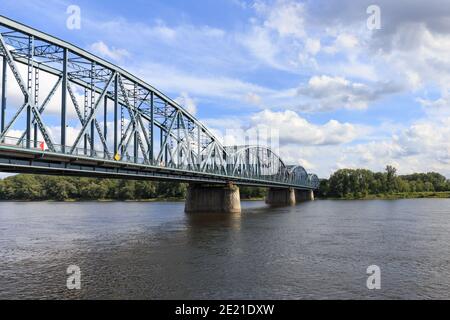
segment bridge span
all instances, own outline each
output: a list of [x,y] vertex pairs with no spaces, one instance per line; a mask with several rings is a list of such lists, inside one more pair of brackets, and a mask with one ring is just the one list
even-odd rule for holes
[[2,59],[1,84],[0,133],[0,171],[7,172],[131,179],[147,179],[185,182],[190,183],[186,205],[186,212],[213,211],[235,212],[240,210],[238,185],[268,187],[267,203],[274,205],[286,205],[313,198],[313,191],[319,187],[319,178],[299,166],[289,166],[269,148],[262,146],[225,146],[200,122],[190,113],[164,94],[137,77],[115,65],[71,44],[0,15],[0,55]]

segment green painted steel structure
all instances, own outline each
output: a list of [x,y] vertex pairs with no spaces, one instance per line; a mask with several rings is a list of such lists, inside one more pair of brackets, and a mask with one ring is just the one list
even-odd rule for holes
[[[0,15],[0,54],[2,58],[2,90],[0,120],[0,171],[144,179],[154,179],[211,183],[233,183],[247,185],[274,187],[291,187],[299,189],[318,189],[319,181],[316,175],[309,174],[302,167],[287,166],[280,157],[268,148],[261,146],[223,146],[215,136],[191,114],[161,92],[123,69],[73,45]],[[7,82],[9,73],[24,99],[18,102],[8,97]],[[55,122],[55,108],[48,112],[56,97],[58,130],[51,129],[50,121]],[[77,128],[75,138],[69,139],[68,126]],[[43,81],[53,84],[47,92],[43,92]]]

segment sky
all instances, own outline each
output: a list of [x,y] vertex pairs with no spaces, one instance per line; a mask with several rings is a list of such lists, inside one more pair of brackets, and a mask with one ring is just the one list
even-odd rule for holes
[[[400,174],[436,171],[450,177],[450,0],[369,0],[321,0],[305,1],[283,0],[161,0],[95,1],[33,0],[1,0],[0,14],[16,20],[74,44],[122,67],[159,89],[191,112],[222,140],[230,130],[270,129],[279,133],[279,153],[286,164],[299,164],[324,179],[340,168],[365,168],[381,172],[388,165],[394,165]],[[79,29],[67,28],[68,8],[71,4],[81,8]],[[380,14],[375,16],[371,6],[376,5]]]

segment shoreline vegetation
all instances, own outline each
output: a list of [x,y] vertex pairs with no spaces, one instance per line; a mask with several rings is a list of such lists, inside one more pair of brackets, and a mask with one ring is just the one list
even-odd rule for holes
[[[415,192],[413,193],[400,193],[386,194],[368,195],[364,197],[356,198],[358,197],[347,197],[343,198],[335,197],[316,197],[315,200],[331,200],[350,201],[359,200],[363,201],[378,200],[395,200],[418,199],[450,199],[450,192]],[[105,203],[118,202],[141,203],[153,203],[176,202],[184,202],[186,198],[154,198],[150,199],[139,199],[131,200],[109,199],[75,199],[53,200],[49,199],[43,200],[12,200],[0,199],[0,202],[15,202],[19,203],[24,202],[44,202],[53,203],[57,202],[70,203],[94,202]],[[241,201],[246,201],[250,202],[255,201],[265,201],[265,197],[258,198],[241,198]]]
[[391,166],[387,166],[384,172],[374,172],[364,169],[342,169],[337,171],[328,179],[322,179],[320,183],[320,187],[317,193],[317,198],[328,199],[361,200],[370,200],[381,199],[385,200],[423,198],[450,198],[450,181],[444,176],[436,172],[424,173],[416,173],[408,175],[397,175],[397,169]]
[[[40,203],[38,202],[57,203],[86,203],[90,202],[105,203],[121,202],[128,203],[157,203],[172,202],[170,203],[177,202],[185,202],[186,198],[156,198],[154,199],[127,200],[105,199],[100,199],[88,200],[76,199],[54,200],[1,200],[0,198],[0,203],[5,202],[13,202],[22,203],[31,202],[35,202]],[[240,201],[246,201],[250,202],[257,201],[265,201],[265,197],[261,198],[244,198]],[[329,198],[325,200],[330,200]],[[317,199],[320,200],[322,199]]]
[[[184,201],[187,190],[187,184],[181,183],[85,178],[48,176],[25,174],[20,174],[0,180],[0,201],[10,201],[85,202],[91,201],[104,202],[124,201],[129,202],[173,202]],[[320,200],[384,200],[438,198],[450,198],[450,180],[438,173],[417,173],[409,175],[397,176],[397,170],[391,166],[387,166],[385,172],[374,172],[363,169],[345,169],[339,170],[332,174],[330,178],[321,180],[320,187],[316,194],[316,198]],[[265,200],[266,188],[240,187],[241,200],[248,201],[258,201]]]
[[343,201],[360,200],[391,200],[414,199],[450,199],[450,192],[411,192],[409,193],[401,193],[383,194],[379,194],[369,195],[362,197],[358,197],[350,196],[341,198],[337,197],[317,197],[316,200],[339,200]]
[[[26,174],[19,174],[0,180],[0,201],[56,201],[60,202],[91,201],[107,202],[116,201],[151,202],[185,201],[187,190],[187,184],[183,183],[143,181],[89,178],[79,177],[67,177]],[[264,199],[266,191],[264,188],[258,188],[240,187],[241,200],[247,200]]]

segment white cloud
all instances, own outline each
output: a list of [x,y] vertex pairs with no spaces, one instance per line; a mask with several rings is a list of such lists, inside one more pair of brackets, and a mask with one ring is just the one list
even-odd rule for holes
[[164,40],[169,40],[167,41],[174,40],[177,34],[177,31],[171,28],[167,27],[163,21],[161,20],[157,20],[156,22],[156,26],[152,29],[154,33]]
[[315,76],[310,79],[307,85],[299,88],[298,93],[304,97],[309,98],[313,101],[307,105],[303,105],[303,109],[307,111],[327,111],[339,109],[348,109],[359,110],[366,109],[370,102],[376,101],[384,95],[398,91],[399,87],[391,83],[380,84],[374,89],[365,84],[357,82],[353,82],[342,77],[332,77],[323,75],[321,76]]
[[371,139],[371,135],[362,134],[367,141],[346,143],[331,145],[316,145],[282,144],[279,152],[285,162],[291,164],[305,164],[306,168],[318,174],[321,178],[326,178],[336,170],[344,168],[364,168],[376,171],[383,171],[386,165],[394,165],[398,170],[399,174],[408,174],[414,172],[439,172],[450,178],[450,143],[448,137],[450,133],[450,117],[441,121],[429,120],[422,120],[399,132],[383,139]]
[[[369,0],[362,0],[357,2],[350,0],[319,0],[313,3],[309,3],[306,9],[307,15],[313,23],[308,24],[309,30],[326,29],[327,33],[321,34],[322,38],[331,39],[322,51],[335,54],[340,53],[339,57],[335,56],[332,63],[321,64],[322,68],[339,73],[340,76],[353,77],[358,76],[353,67],[369,64],[373,67],[371,79],[382,79],[406,84],[404,91],[414,94],[416,90],[435,85],[444,89],[449,87],[450,58],[447,54],[450,48],[450,13],[448,1],[431,0],[426,2],[418,0],[411,0],[406,3],[387,0],[380,0],[376,3],[382,8],[382,30],[370,31],[365,26],[365,9],[373,3]],[[313,8],[326,6],[326,9],[318,11]]]
[[[322,177],[328,177],[333,171],[344,168],[366,168],[376,171],[383,171],[387,163],[396,166],[401,174],[435,171],[440,172],[450,177],[450,121],[450,117],[440,119],[430,118],[417,121],[405,128],[397,125],[385,125],[375,128],[331,120],[323,124],[314,124],[292,111],[275,112],[267,110],[251,115],[250,119],[211,119],[206,122],[221,138],[228,128],[232,132],[248,132],[249,128],[262,132],[266,129],[279,138],[280,143],[278,152],[286,164],[300,164],[312,172],[316,172]],[[239,137],[227,137],[228,144],[239,143]]]
[[303,70],[302,66],[315,67],[315,60],[311,58],[319,52],[321,47],[319,38],[312,37],[308,37],[305,24],[305,19],[306,13],[304,4],[296,1],[286,0],[277,0],[271,3],[257,0],[254,6],[257,15],[251,19],[251,25],[249,29],[236,37],[241,45],[245,47],[259,62],[269,67],[291,73],[299,73]]
[[346,143],[353,141],[358,135],[361,129],[349,123],[341,123],[335,120],[331,120],[322,125],[316,125],[309,122],[294,111],[274,112],[269,110],[265,110],[255,114],[251,118],[251,124],[256,127],[265,127],[278,130],[281,144],[316,145],[334,145]]
[[372,128],[346,123],[342,123],[335,120],[331,120],[323,124],[314,124],[303,118],[298,113],[289,110],[276,112],[265,110],[254,114],[248,118],[237,117],[229,118],[207,119],[203,121],[225,145],[240,145],[245,143],[256,144],[255,138],[258,134],[260,144],[270,146],[283,160],[288,165],[302,165],[307,169],[317,173],[324,177],[336,168],[335,160],[342,155],[342,151],[347,145],[356,141],[361,136],[368,134]]
[[[135,73],[164,92],[188,92],[193,95],[200,97],[205,97],[224,98],[238,101],[242,101],[245,96],[248,92],[252,92],[256,94],[267,94],[272,92],[272,90],[247,82],[238,79],[226,77],[217,77],[185,72],[171,66],[147,63],[142,65]],[[160,76],[164,73],[164,77]]]
[[197,105],[194,99],[191,98],[188,93],[184,92],[183,92],[180,97],[176,98],[175,101],[190,113],[194,116],[197,112]]
[[338,35],[337,35],[333,44],[324,48],[325,53],[334,54],[344,51],[350,50],[354,50],[357,46],[359,42],[356,36],[351,34],[346,33],[342,33]]
[[304,5],[298,2],[283,0],[277,0],[274,6],[270,6],[261,2],[256,2],[255,7],[258,12],[266,17],[264,24],[267,28],[274,30],[281,36],[289,36],[302,37],[305,35],[304,24]]
[[395,164],[398,168],[400,173],[423,172],[438,171],[450,177],[450,141],[448,137],[450,134],[450,116],[439,120],[431,118],[417,121],[407,128],[388,138],[377,141],[372,141],[354,146],[349,146],[342,150],[343,162],[352,162],[355,166],[369,168],[376,170],[381,170],[387,164]]
[[248,93],[247,93],[244,98],[245,101],[250,104],[257,105],[257,106],[261,104],[262,100],[261,96],[252,92]]
[[256,58],[263,63],[273,68],[278,69],[287,69],[283,64],[283,62],[278,59],[278,55],[280,54],[282,46],[275,40],[273,38],[267,29],[260,26],[254,25],[249,33],[242,35],[238,35],[238,38],[242,45],[248,49],[252,54]]
[[242,9],[246,9],[250,6],[249,5],[245,0],[231,0],[232,3],[237,6],[241,8]]
[[429,116],[439,118],[446,116],[450,116],[450,93],[446,91],[442,92],[440,97],[434,100],[422,98],[418,98],[417,101],[423,106],[424,110]]
[[321,50],[321,43],[320,39],[314,39],[308,38],[305,43],[305,49],[308,54],[315,55]]
[[128,51],[124,49],[119,49],[112,47],[111,48],[102,41],[98,41],[90,45],[89,49],[94,52],[94,53],[99,55],[104,58],[110,59],[114,61],[120,61],[124,58],[129,56],[130,55]]

